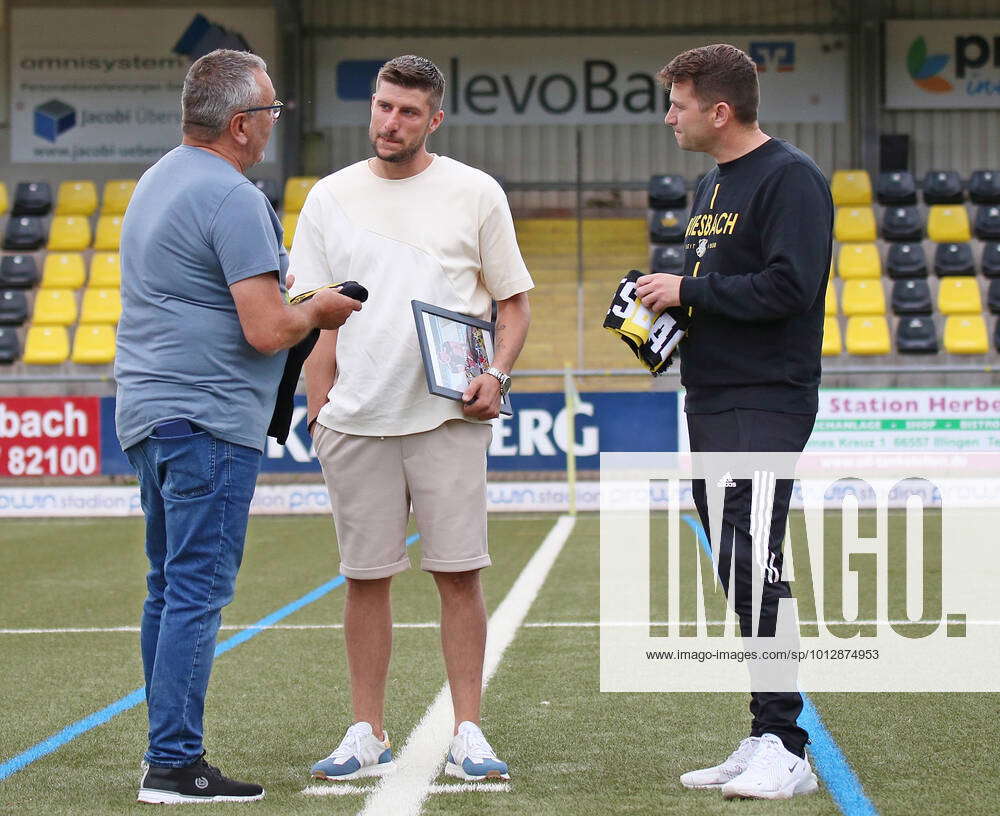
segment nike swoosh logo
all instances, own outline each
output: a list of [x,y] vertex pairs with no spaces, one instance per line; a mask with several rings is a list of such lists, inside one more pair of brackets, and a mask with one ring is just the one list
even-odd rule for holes
[[794,773],[796,766],[794,765],[788,768],[789,773]]

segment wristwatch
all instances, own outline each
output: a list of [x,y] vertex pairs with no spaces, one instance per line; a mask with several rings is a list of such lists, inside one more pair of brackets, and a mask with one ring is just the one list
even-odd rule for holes
[[501,396],[504,397],[509,393],[511,386],[511,377],[498,368],[494,367],[490,367],[484,372],[494,377],[499,381],[500,385]]

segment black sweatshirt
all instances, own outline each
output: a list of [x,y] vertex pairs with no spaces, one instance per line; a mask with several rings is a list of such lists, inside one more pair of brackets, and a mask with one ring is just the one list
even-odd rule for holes
[[817,412],[825,299],[832,249],[833,207],[829,187],[822,173],[808,156],[783,140],[771,139],[758,148],[709,172],[697,188],[685,240],[685,276],[680,289],[681,304],[691,307],[692,323],[681,345],[681,381],[686,390],[686,412],[713,413],[736,408],[751,408],[793,413]]

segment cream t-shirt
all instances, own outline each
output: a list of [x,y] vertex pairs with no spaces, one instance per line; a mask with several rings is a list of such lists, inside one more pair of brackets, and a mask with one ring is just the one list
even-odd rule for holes
[[463,419],[460,402],[428,393],[411,304],[414,299],[486,320],[490,319],[490,299],[503,300],[534,287],[520,253],[506,196],[495,180],[486,173],[444,156],[436,156],[423,172],[402,180],[386,180],[374,174],[365,159],[320,180],[309,192],[296,227],[289,268],[295,278],[292,296],[332,283],[355,279],[369,290],[369,299],[337,333],[337,378],[317,419],[325,426],[347,434],[381,436],[410,434],[430,430],[451,419]]

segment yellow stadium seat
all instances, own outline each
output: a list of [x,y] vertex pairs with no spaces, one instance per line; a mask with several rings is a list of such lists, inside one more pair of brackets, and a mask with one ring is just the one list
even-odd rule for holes
[[873,208],[869,207],[837,207],[834,226],[834,234],[837,241],[842,242],[872,242],[876,240],[877,234],[876,223]]
[[82,254],[75,252],[68,253],[50,252],[45,255],[41,285],[44,288],[71,289],[78,289],[84,285],[86,277],[84,261]]
[[98,250],[118,252],[121,234],[122,216],[118,215],[101,215],[98,219],[94,241],[94,249]]
[[309,176],[302,176],[300,177],[289,177],[285,183],[283,206],[286,213],[297,213],[301,210],[309,191],[319,179],[319,177]]
[[989,349],[986,324],[982,315],[952,315],[946,318],[944,333],[944,345],[947,352],[955,354],[986,354]]
[[113,326],[106,324],[92,324],[90,325],[81,325],[77,328],[74,340],[72,354],[72,362],[80,364],[106,364],[112,362],[115,356],[115,335]]
[[56,365],[66,361],[70,352],[68,332],[65,326],[37,325],[32,325],[27,332],[23,362],[27,364],[40,365]]
[[822,356],[835,356],[842,353],[842,343],[839,323],[836,317],[828,316],[824,320],[824,329],[822,351]]
[[108,180],[104,185],[101,213],[105,215],[119,215],[124,214],[137,182],[133,179]]
[[845,281],[841,295],[841,304],[843,312],[846,316],[867,315],[885,315],[885,296],[881,280],[854,279]]
[[837,316],[837,298],[835,285],[832,278],[828,281],[825,298],[825,316]]
[[292,242],[297,225],[298,217],[298,212],[287,212],[282,215],[281,222],[284,234],[283,241],[285,248],[291,250]]
[[963,205],[931,205],[927,224],[928,236],[931,240],[939,243],[966,242],[971,239],[971,235],[968,214]]
[[870,177],[866,170],[839,170],[834,172],[831,184],[831,190],[834,206],[847,206],[870,205],[872,201],[872,187]]
[[850,243],[840,245],[838,253],[838,272],[840,277],[844,279],[851,279],[880,278],[882,273],[881,259],[877,247],[874,243]]
[[91,260],[89,285],[94,287],[113,288],[119,287],[121,278],[120,267],[120,255],[116,252],[94,252]]
[[32,319],[33,323],[44,325],[70,325],[77,321],[77,305],[75,293],[67,289],[39,289],[36,294]]
[[55,209],[55,215],[76,215],[89,216],[93,214],[97,207],[97,194],[96,187],[93,181],[63,181],[58,187]]
[[79,251],[88,247],[91,240],[91,231],[89,222],[87,218],[79,215],[61,216],[56,215],[52,220],[47,247],[51,251]]
[[890,339],[887,321],[883,316],[855,316],[848,319],[846,334],[846,346],[848,354],[859,355],[875,355],[888,354],[890,350]]
[[979,314],[982,310],[982,303],[979,286],[975,277],[956,276],[958,277],[945,277],[940,280],[938,292],[938,308],[941,313],[946,315],[963,314]]
[[119,290],[110,288],[98,288],[91,286],[86,289],[83,296],[80,317],[80,324],[117,324],[121,314],[121,303]]
[[6,184],[4,182],[0,182],[0,214],[8,212],[9,207],[9,196]]

